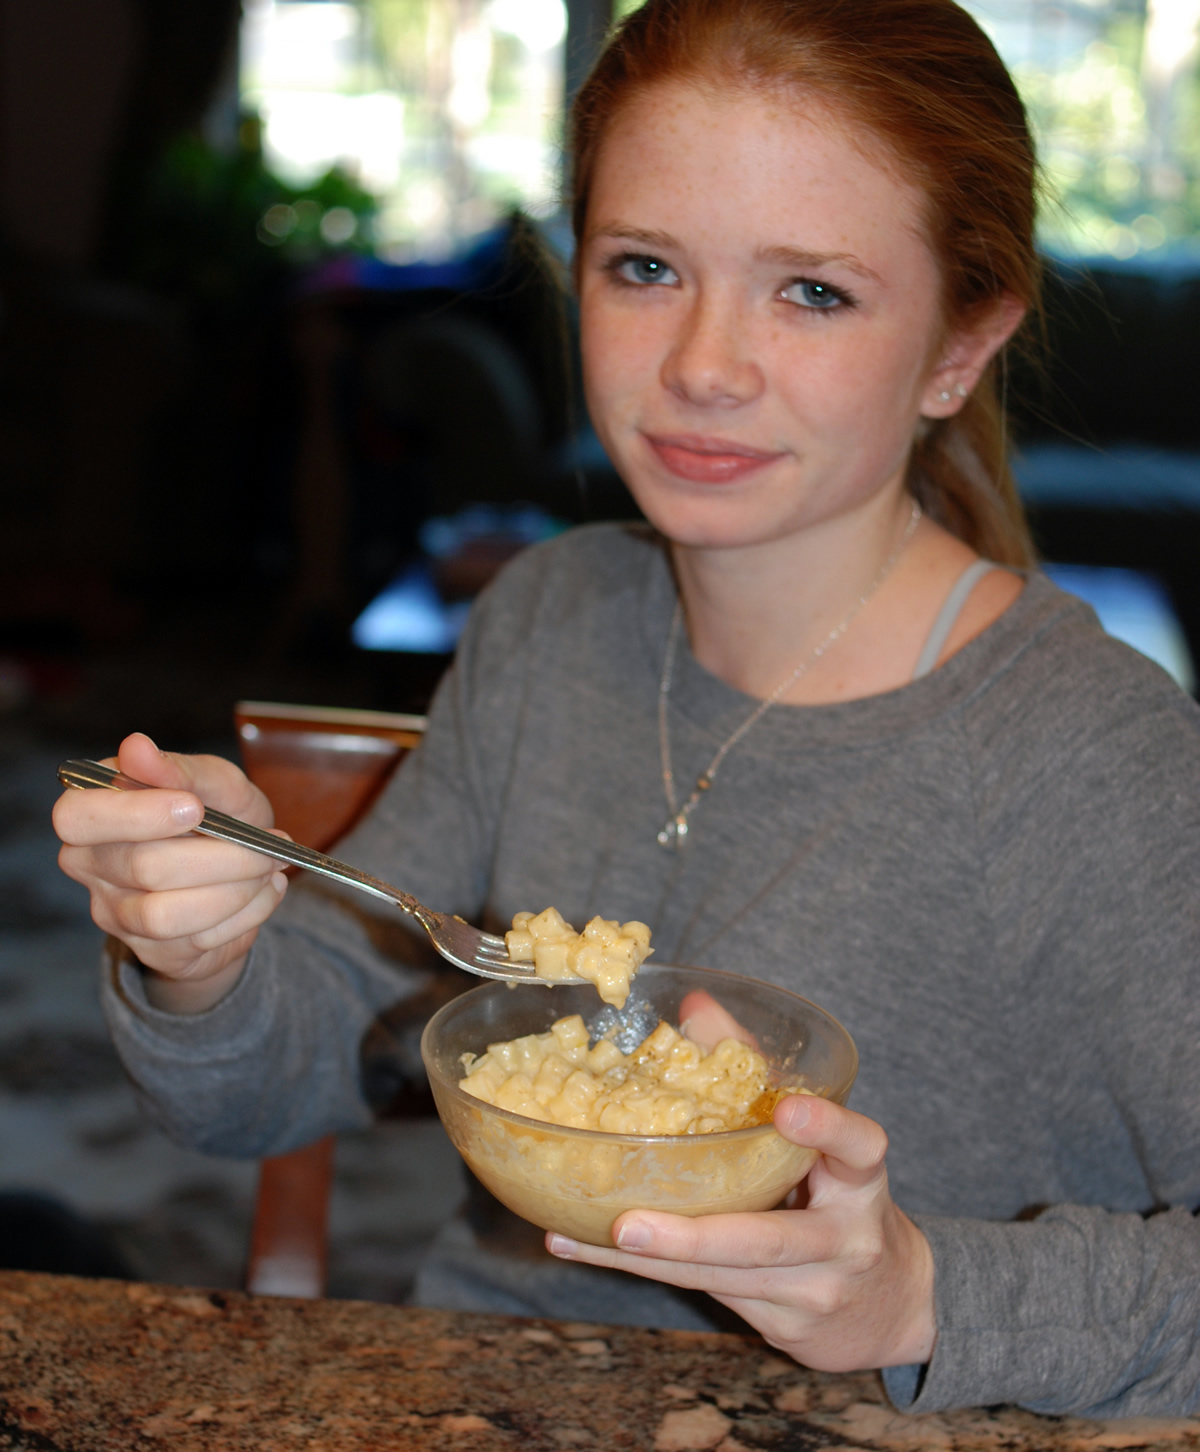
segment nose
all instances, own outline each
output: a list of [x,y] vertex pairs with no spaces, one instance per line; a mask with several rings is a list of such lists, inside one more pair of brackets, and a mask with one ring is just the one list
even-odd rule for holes
[[747,333],[735,299],[698,295],[680,321],[680,325],[661,368],[662,385],[687,402],[700,407],[736,407],[754,400],[764,388],[763,370],[750,354]]

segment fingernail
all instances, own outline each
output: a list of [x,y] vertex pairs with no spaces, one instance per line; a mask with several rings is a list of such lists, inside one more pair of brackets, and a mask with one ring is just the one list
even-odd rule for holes
[[173,803],[170,809],[171,816],[176,823],[180,825],[192,826],[201,820],[204,813],[194,798],[178,799]]
[[283,871],[277,871],[272,875],[271,884],[281,896],[287,889],[288,883],[288,879],[286,875]]
[[633,1222],[622,1226],[617,1237],[617,1246],[622,1249],[641,1249],[647,1247],[652,1239],[652,1233],[649,1227],[639,1222]]
[[786,1106],[784,1113],[786,1117],[786,1127],[793,1131],[803,1129],[808,1123],[811,1116],[811,1109],[804,1096],[796,1096]]
[[552,1254],[568,1257],[575,1255],[580,1247],[576,1241],[556,1233],[551,1236],[549,1247]]

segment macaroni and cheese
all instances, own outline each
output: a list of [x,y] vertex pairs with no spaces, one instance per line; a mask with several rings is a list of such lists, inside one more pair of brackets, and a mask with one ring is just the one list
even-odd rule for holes
[[625,923],[595,917],[577,934],[553,906],[540,913],[520,912],[514,916],[512,930],[504,935],[510,959],[517,962],[532,962],[538,977],[552,982],[581,978],[594,982],[602,999],[620,1009],[626,1003],[631,979],[650,952],[650,929],[638,920]]
[[489,1045],[483,1056],[463,1055],[465,1074],[458,1087],[476,1098],[532,1119],[577,1128],[636,1135],[691,1135],[744,1128],[769,1121],[783,1091],[768,1087],[768,1063],[752,1046],[728,1037],[707,1053],[663,1020],[633,1052],[624,1055],[607,1037],[590,1046],[582,1016],[574,1015],[557,1020],[547,1032]]

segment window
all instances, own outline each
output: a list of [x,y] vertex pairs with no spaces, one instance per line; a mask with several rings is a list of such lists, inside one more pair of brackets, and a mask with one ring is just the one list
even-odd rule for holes
[[1160,258],[1188,249],[1200,228],[1200,90],[1197,85],[1197,25],[1200,20],[1200,0],[967,0],[967,7],[992,38],[1015,78],[1031,114],[1050,196],[1041,218],[1042,241],[1052,250],[1071,255]]
[[487,226],[515,203],[538,216],[557,209],[560,181],[565,8],[561,0],[245,0],[241,40],[242,106],[261,115],[266,163],[290,184],[303,185],[337,165],[380,199],[373,241],[379,253],[394,260],[437,257]]

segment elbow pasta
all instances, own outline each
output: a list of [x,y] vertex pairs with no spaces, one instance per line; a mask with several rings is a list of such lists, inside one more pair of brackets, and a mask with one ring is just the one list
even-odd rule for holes
[[650,929],[638,920],[625,923],[594,917],[578,935],[553,906],[540,913],[518,912],[505,939],[510,959],[517,962],[533,962],[537,976],[551,982],[582,978],[594,982],[602,1000],[620,1009],[628,998],[630,983],[639,966],[650,955]]
[[458,1087],[476,1098],[531,1119],[577,1128],[636,1135],[692,1135],[744,1128],[770,1121],[776,1103],[787,1091],[768,1088],[768,1063],[754,1048],[733,1038],[725,1039],[707,1053],[664,1021],[630,1054],[624,1054],[605,1037],[590,1047],[582,1016],[574,1015],[556,1021],[548,1032],[490,1045],[483,1056],[463,1055],[465,1074]]

